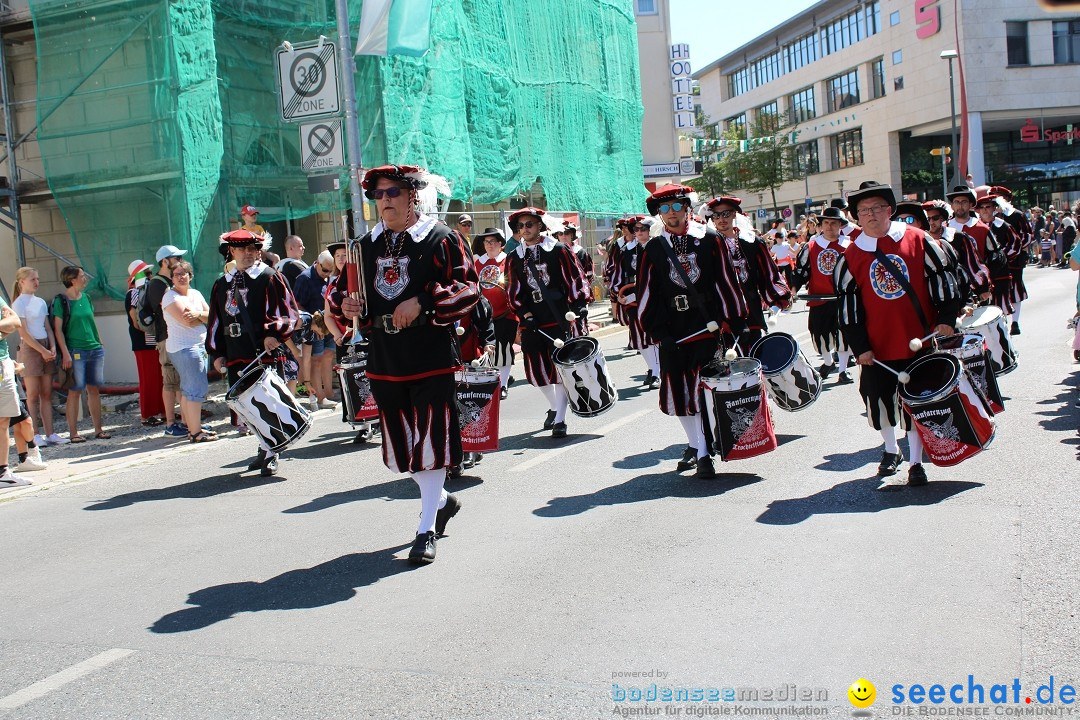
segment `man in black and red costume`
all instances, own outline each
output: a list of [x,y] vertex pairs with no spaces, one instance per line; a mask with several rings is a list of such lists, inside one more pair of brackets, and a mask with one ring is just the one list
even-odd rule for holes
[[[909,345],[911,339],[927,336],[929,328],[941,335],[951,335],[962,304],[948,256],[915,225],[890,220],[898,206],[891,188],[868,180],[847,198],[863,230],[842,255],[833,271],[840,302],[840,327],[846,341],[862,367],[859,386],[870,425],[880,432],[886,446],[878,469],[879,476],[895,475],[902,461],[896,437],[897,426],[907,429],[910,449],[908,485],[924,485],[928,480],[922,465],[922,443],[909,418],[901,408],[897,395],[897,375],[874,362],[880,361],[896,372],[904,371],[917,354]],[[904,277],[902,282],[895,276],[897,271]],[[910,286],[915,298],[910,295],[905,285]]]
[[[526,207],[511,214],[508,219],[511,226],[519,228],[522,243],[508,256],[508,295],[511,308],[520,319],[522,351],[528,382],[542,391],[550,407],[542,428],[552,431],[552,437],[561,438],[568,434],[565,418],[569,400],[553,360],[555,348],[554,339],[564,340],[586,334],[588,292],[584,282],[584,274],[573,251],[550,236],[543,234],[545,210],[534,207]],[[572,312],[574,320],[567,318]]]
[[[222,255],[236,263],[236,267],[214,282],[210,296],[206,347],[214,367],[220,373],[227,373],[228,384],[232,386],[239,378],[242,370],[264,351],[283,377],[284,343],[290,336],[299,320],[297,307],[285,278],[260,260],[265,238],[242,228],[225,234],[220,237],[219,249]],[[263,476],[273,475],[277,468],[277,457],[260,437],[260,445],[256,459],[248,466],[248,470],[259,470]]]
[[436,554],[436,538],[443,535],[447,522],[458,512],[462,503],[443,489],[448,468],[462,463],[461,435],[456,401],[455,372],[462,367],[456,346],[455,323],[470,313],[480,295],[470,252],[460,234],[420,211],[418,193],[427,187],[430,177],[421,167],[389,165],[368,170],[362,183],[366,196],[376,202],[381,221],[359,241],[364,302],[349,295],[350,265],[345,268],[330,299],[331,311],[350,320],[358,316],[370,344],[367,373],[380,415],[384,464],[394,472],[408,472],[421,489],[421,517],[408,560],[416,564],[433,562]]
[[738,336],[746,327],[747,306],[731,259],[724,245],[712,229],[690,219],[692,187],[666,184],[647,199],[649,213],[660,216],[664,226],[659,235],[648,242],[639,262],[637,291],[638,313],[645,332],[660,342],[660,408],[664,414],[677,416],[688,438],[688,446],[676,468],[679,472],[696,468],[695,476],[704,479],[715,478],[715,468],[705,434],[699,403],[698,383],[701,367],[715,358],[718,349],[720,329]]
[[1023,278],[1023,271],[1029,261],[1032,244],[1035,239],[1032,227],[1026,216],[1012,205],[1013,192],[1005,186],[993,186],[990,191],[997,195],[1002,218],[1012,229],[1019,240],[1019,250],[1008,261],[1012,281],[1010,289],[1013,310],[1010,334],[1020,335],[1019,323],[1022,302],[1029,297]]

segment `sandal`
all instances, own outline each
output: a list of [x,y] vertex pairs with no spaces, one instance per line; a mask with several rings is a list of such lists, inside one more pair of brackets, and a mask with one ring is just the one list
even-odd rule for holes
[[86,442],[86,438],[80,436],[70,437],[69,441],[71,444],[75,444],[82,443]]
[[164,420],[157,416],[152,416],[142,421],[142,425],[147,426],[156,427],[164,424]]
[[194,443],[198,443],[215,441],[218,439],[216,435],[212,435],[204,431],[200,430],[199,432],[193,435],[189,433],[189,442]]
[[112,438],[111,434],[105,431],[101,431],[94,434],[95,439],[107,440]]

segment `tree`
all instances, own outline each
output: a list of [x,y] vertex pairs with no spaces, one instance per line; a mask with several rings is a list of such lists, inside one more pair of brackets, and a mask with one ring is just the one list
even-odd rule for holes
[[793,177],[790,133],[786,132],[780,117],[772,113],[759,113],[750,127],[750,134],[745,151],[738,153],[738,186],[753,192],[769,191],[772,199],[772,208],[776,208],[776,190],[785,182]]

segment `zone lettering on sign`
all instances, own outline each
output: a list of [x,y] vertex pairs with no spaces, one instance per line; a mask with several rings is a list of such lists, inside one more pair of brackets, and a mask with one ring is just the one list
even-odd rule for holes
[[337,114],[340,110],[336,49],[334,43],[325,42],[307,44],[303,46],[292,46],[290,50],[281,49],[277,50],[277,81],[279,92],[279,105],[283,120],[292,121],[309,119]]

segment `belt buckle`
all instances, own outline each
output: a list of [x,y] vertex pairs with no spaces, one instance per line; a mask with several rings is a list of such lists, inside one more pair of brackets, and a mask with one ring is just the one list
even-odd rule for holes
[[543,302],[543,295],[541,291],[537,290],[532,290],[532,298],[533,302],[538,304]]
[[685,311],[689,310],[689,303],[687,295],[678,295],[673,298],[676,311]]
[[235,338],[240,337],[242,333],[242,329],[239,323],[232,323],[225,326],[225,335],[228,337]]
[[382,329],[388,334],[397,334],[401,330],[393,325],[393,314],[382,315]]

